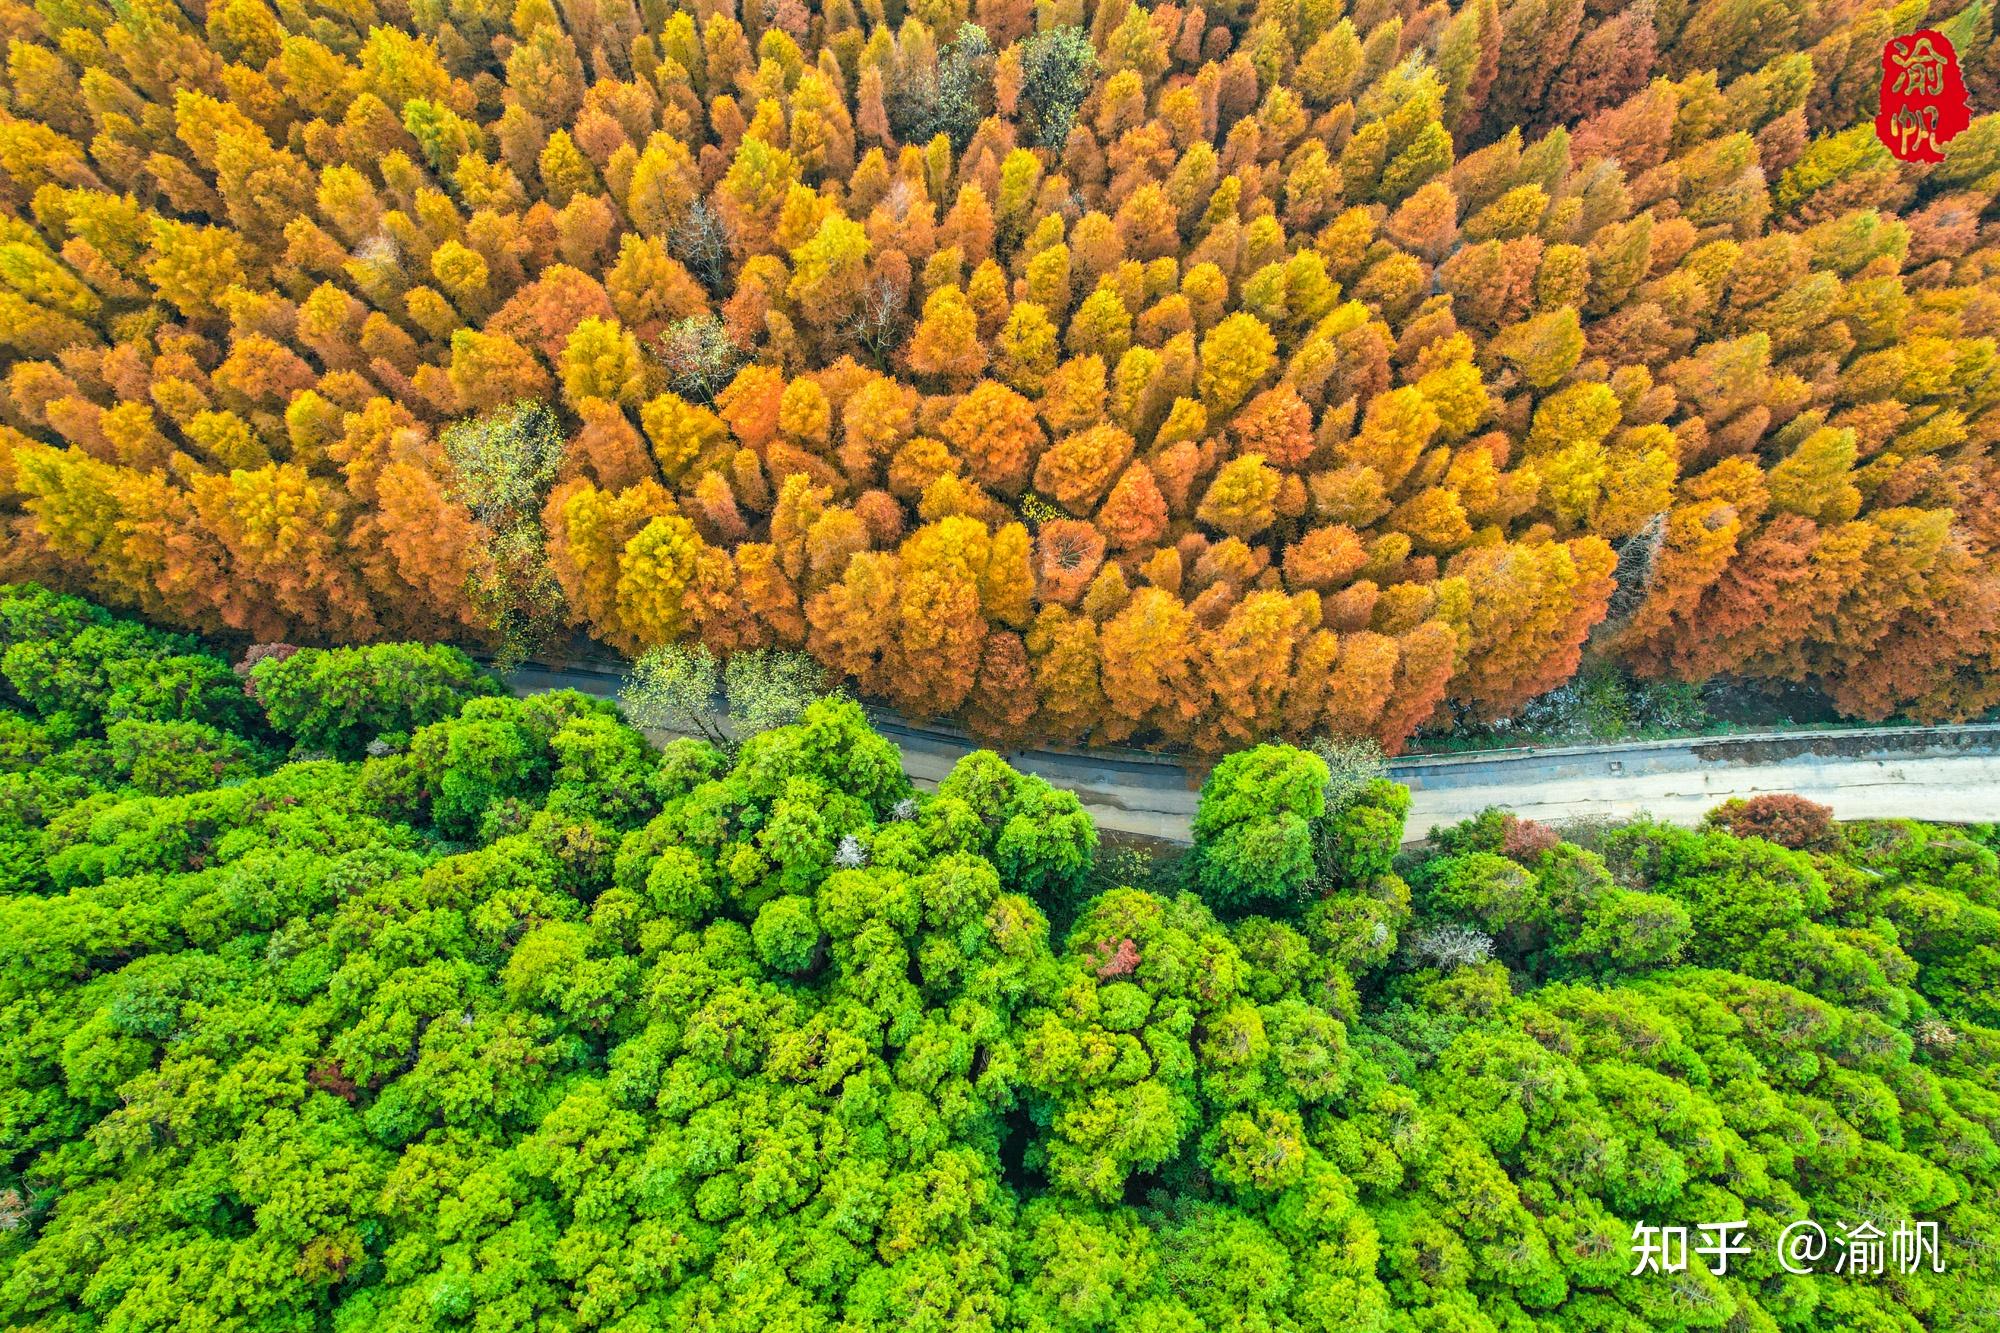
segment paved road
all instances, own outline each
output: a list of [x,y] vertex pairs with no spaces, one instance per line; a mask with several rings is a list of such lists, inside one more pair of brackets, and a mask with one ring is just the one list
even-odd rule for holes
[[1906,817],[1951,822],[2000,821],[2000,724],[1933,728],[1862,728],[1637,743],[1602,747],[1564,747],[1407,759],[1392,765],[1393,774],[1412,788],[1411,833],[1472,816],[1488,806],[1501,806],[1527,817],[1556,822],[1591,817],[1627,817],[1643,811],[1674,823],[1693,824],[1707,811],[1728,798],[1789,791],[1830,806],[1843,819]]
[[[1790,791],[1829,805],[1839,818],[1906,817],[1958,822],[2000,821],[2000,723],[1949,727],[1864,728],[1591,746],[1528,748],[1400,759],[1391,763],[1391,775],[1412,789],[1408,834],[1419,839],[1434,825],[1450,824],[1494,805],[1547,822],[1631,816],[1644,812],[1677,823],[1695,823],[1710,808],[1731,797]],[[1202,774],[1173,758],[1132,750],[1001,749],[1009,763],[1075,792],[1103,829],[1186,842]],[[877,728],[901,747],[906,771],[920,786],[934,785],[975,742],[949,727],[913,725],[884,710],[870,710]],[[616,668],[524,666],[508,677],[517,693],[565,687],[613,696],[625,678]]]

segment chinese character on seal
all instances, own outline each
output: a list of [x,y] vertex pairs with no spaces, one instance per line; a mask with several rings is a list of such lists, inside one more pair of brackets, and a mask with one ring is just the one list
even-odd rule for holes
[[1970,124],[1970,109],[1965,85],[1953,44],[1937,30],[1923,29],[1891,39],[1884,47],[1879,111],[1874,123],[1878,137],[1897,159],[1908,162],[1943,162],[1943,146]]

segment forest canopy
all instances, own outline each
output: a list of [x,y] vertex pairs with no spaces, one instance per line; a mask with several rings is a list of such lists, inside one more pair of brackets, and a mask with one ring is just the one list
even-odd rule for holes
[[[1337,783],[1317,756],[1274,744],[1231,756],[1209,778],[1187,863],[1145,872],[1100,845],[1077,801],[979,751],[923,793],[851,701],[826,701],[729,751],[690,739],[655,748],[599,699],[495,694],[453,651],[393,645],[232,665],[199,645],[32,587],[0,588],[0,1325],[25,1332],[555,1330],[1420,1331],[1990,1328],[1999,1316],[2000,832],[1891,822],[1833,825],[1796,800],[1730,806],[1700,830],[1642,822],[1573,840],[1495,812],[1401,851],[1406,794],[1391,782]],[[1797,1217],[1835,1225],[1936,1223],[1945,1273],[1788,1277],[1768,1242]],[[1631,1274],[1633,1225],[1745,1220],[1760,1243],[1726,1273]],[[352,701],[348,731],[297,703],[300,681]]]
[[[2000,47],[1986,0],[1708,0],[1631,4],[1282,0],[1140,7],[1125,0],[527,0],[506,4],[0,3],[8,57],[0,129],[0,577],[35,578],[186,629],[302,644],[422,637],[523,654],[577,631],[628,655],[695,640],[714,653],[803,649],[866,696],[996,736],[1228,748],[1334,732],[1400,747],[1419,725],[1503,719],[1573,675],[1586,648],[1641,676],[1802,683],[1854,717],[1964,718],[2000,704],[2000,246]],[[1872,132],[1886,39],[1928,25],[1955,43],[1976,117],[1933,165],[1898,164]]]

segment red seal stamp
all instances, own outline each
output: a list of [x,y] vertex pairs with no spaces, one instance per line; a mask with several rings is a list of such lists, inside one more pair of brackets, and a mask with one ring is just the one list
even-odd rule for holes
[[1937,30],[1925,29],[1891,39],[1883,48],[1879,111],[1874,123],[1877,136],[1897,159],[1908,162],[1943,162],[1943,146],[1968,126],[1971,117],[1966,87],[1953,44]]

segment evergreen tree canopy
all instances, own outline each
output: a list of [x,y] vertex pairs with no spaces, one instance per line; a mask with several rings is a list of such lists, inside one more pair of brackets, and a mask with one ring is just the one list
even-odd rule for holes
[[[1897,822],[1830,826],[1797,809],[1726,810],[1702,830],[1638,823],[1576,843],[1494,813],[1401,854],[1403,792],[1279,746],[1245,752],[1216,769],[1186,874],[1116,875],[1076,801],[980,752],[923,795],[851,701],[823,701],[728,751],[691,739],[654,749],[606,703],[567,692],[503,698],[425,658],[330,653],[303,675],[355,706],[331,756],[303,757],[317,723],[273,725],[278,661],[254,667],[250,693],[203,647],[33,588],[0,589],[0,1220],[0,1327],[25,1330],[1048,1330],[1975,1329],[1992,1324],[2000,1149],[2000,836]],[[1776,1265],[1775,1232],[1801,1216],[1829,1226],[1936,1222],[1946,1273],[1795,1278]],[[1756,1244],[1727,1272],[1631,1276],[1633,1225],[1745,1221]]]

